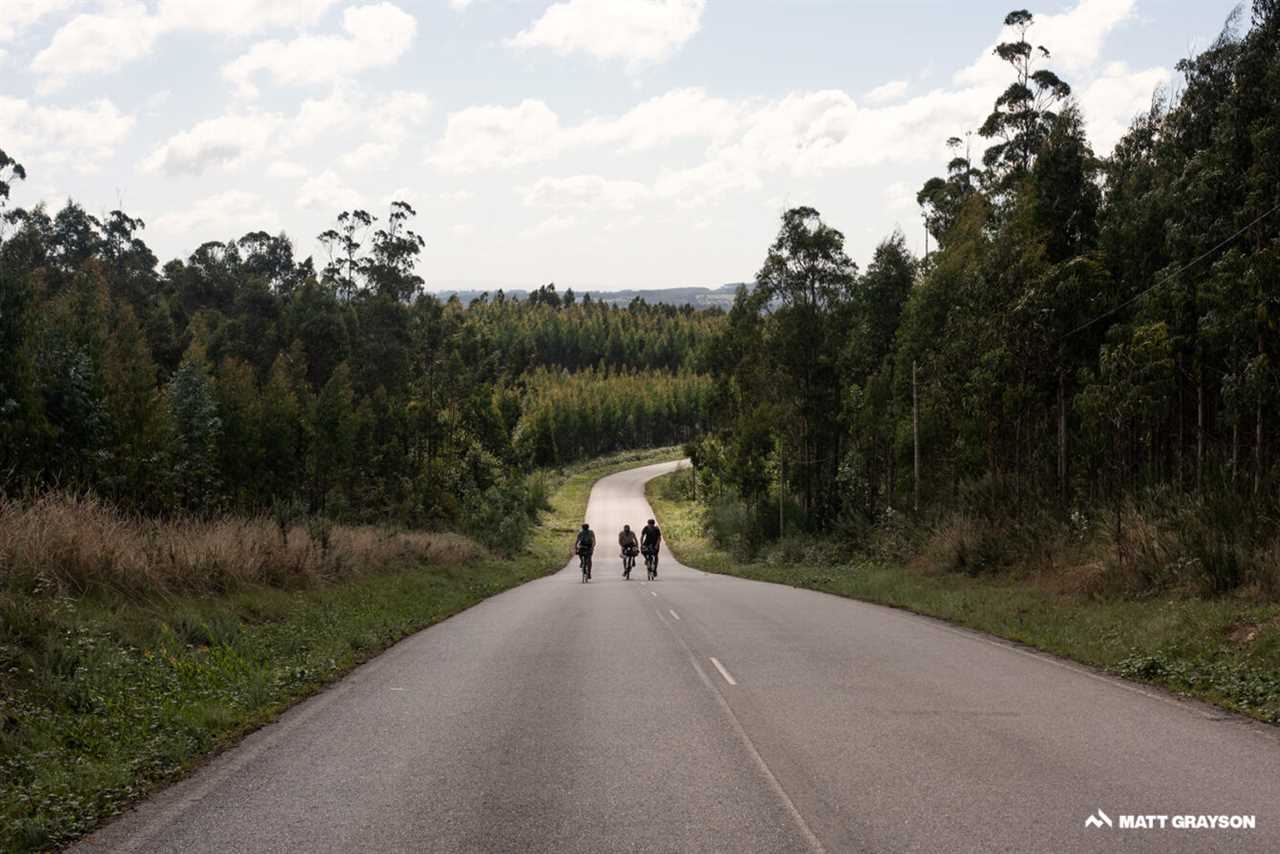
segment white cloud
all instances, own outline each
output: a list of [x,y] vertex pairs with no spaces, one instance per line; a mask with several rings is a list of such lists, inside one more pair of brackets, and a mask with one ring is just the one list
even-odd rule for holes
[[357,190],[347,184],[333,170],[328,170],[305,181],[301,187],[296,201],[297,207],[319,209],[330,212],[361,207],[365,204],[364,196]]
[[361,119],[362,125],[368,133],[385,142],[398,144],[403,141],[411,129],[417,128],[424,124],[431,111],[431,99],[424,94],[410,91],[395,91],[382,98],[374,99],[373,104]]
[[18,35],[44,17],[67,10],[80,0],[5,0],[0,18],[0,42],[7,42],[16,39]]
[[23,99],[0,95],[0,137],[7,152],[29,168],[35,164],[50,166],[68,166],[80,172],[92,172],[99,168],[104,160],[111,157],[130,132],[135,122],[134,116],[122,113],[110,100],[100,99],[82,107],[57,107],[33,104]]
[[[688,166],[665,169],[649,181],[611,179],[592,174],[563,178],[544,177],[523,190],[525,204],[559,210],[630,209],[652,201],[695,207],[727,193],[757,191],[776,174],[806,179],[888,164],[917,164],[936,169],[949,158],[944,139],[979,126],[1010,77],[1007,67],[989,75],[983,58],[955,77],[961,84],[908,96],[909,83],[895,80],[869,92],[863,105],[843,90],[797,91],[775,99],[726,100],[710,97],[702,89],[681,89],[647,100],[617,117],[598,117],[567,126],[543,101],[527,100],[514,107],[476,106],[450,115],[445,137],[432,150],[431,161],[444,171],[462,173],[515,167],[550,160],[586,147],[646,150],[681,138],[706,142],[703,158]],[[1153,88],[1168,79],[1168,72],[1158,68],[1135,72],[1119,64],[1097,67],[1106,34],[1128,18],[1132,0],[1100,4],[1095,0],[1082,0],[1075,10],[1041,19],[1045,40],[1076,39],[1061,55],[1080,70],[1080,95],[1096,146],[1108,150],[1136,112],[1145,106]],[[912,194],[898,186],[893,192],[894,206],[902,206]]]
[[450,115],[443,139],[435,146],[429,160],[438,167],[448,172],[471,172],[488,169],[507,168],[554,157],[563,149],[559,119],[543,101],[529,99],[514,107],[485,106],[469,107]]
[[1122,62],[1108,65],[1103,74],[1077,93],[1085,117],[1090,139],[1097,154],[1108,155],[1119,140],[1129,128],[1132,118],[1150,107],[1153,94],[1157,89],[1168,85],[1172,79],[1172,71],[1159,67],[1138,71],[1131,71]]
[[475,195],[472,191],[464,189],[454,191],[439,193],[435,198],[441,201],[453,204],[459,204],[464,203],[473,199]]
[[671,200],[682,207],[695,207],[706,203],[726,193],[738,191],[754,191],[762,188],[763,184],[757,170],[741,163],[735,163],[717,159],[710,159],[696,166],[663,172],[655,182],[655,196]]
[[202,121],[159,145],[143,162],[144,171],[197,175],[212,167],[240,168],[253,159],[270,157],[276,159],[267,170],[272,177],[292,178],[305,176],[305,168],[296,162],[296,150],[323,141],[332,142],[341,134],[357,135],[358,140],[342,158],[345,166],[361,169],[383,162],[389,164],[397,153],[402,140],[429,115],[429,98],[419,93],[396,91],[383,96],[368,96],[349,87],[336,87],[327,97],[304,100],[292,118],[276,113],[251,112],[233,113]]
[[[1060,14],[1037,14],[1027,37],[1031,45],[1043,45],[1052,53],[1047,65],[1057,71],[1070,83],[1072,76],[1084,75],[1097,62],[1106,38],[1115,28],[1132,17],[1137,0],[1080,0],[1074,8]],[[1017,37],[1012,30],[1004,29],[997,40],[972,64],[955,75],[955,82],[966,85],[999,85],[1004,88],[1010,80],[1010,70],[1007,64],[993,53],[996,44]]]
[[445,136],[431,151],[429,160],[444,171],[461,173],[510,168],[551,159],[577,147],[607,145],[638,152],[681,139],[710,139],[728,137],[741,122],[743,108],[724,99],[710,97],[700,87],[676,90],[644,102],[615,118],[593,118],[574,126],[563,127],[558,116],[541,100],[528,99],[513,107],[487,105],[467,108],[449,115]]
[[615,233],[632,230],[648,222],[648,218],[641,214],[637,214],[621,219],[613,219],[606,223],[600,230],[609,233]]
[[902,80],[893,80],[879,86],[867,92],[864,98],[868,103],[877,105],[891,102],[897,100],[904,95],[909,87],[908,81]]
[[181,29],[235,35],[244,35],[275,28],[293,28],[316,23],[339,0],[215,0],[160,0],[157,16],[165,29]]
[[537,21],[508,40],[509,46],[548,48],[561,55],[584,52],[602,60],[621,59],[636,67],[643,64],[660,62],[668,58],[699,31],[706,0],[562,0],[549,7]]
[[149,15],[143,3],[126,3],[102,14],[80,14],[57,31],[48,47],[36,55],[31,64],[31,69],[45,77],[39,88],[43,93],[62,88],[70,78],[83,74],[111,72],[149,52],[161,30],[158,20]]
[[309,170],[302,164],[294,161],[284,160],[279,160],[270,164],[267,169],[267,173],[270,177],[291,180],[299,179],[307,175]]
[[264,113],[249,113],[240,115],[228,115],[200,122],[189,130],[178,134],[156,148],[143,163],[143,170],[151,172],[163,172],[169,175],[199,175],[212,166],[235,168],[242,165],[251,158],[264,154],[269,148],[276,134],[284,123],[284,117],[278,114]]
[[917,191],[904,182],[898,181],[890,184],[882,190],[881,197],[884,208],[891,211],[898,211],[902,210],[913,211],[917,210]]
[[255,193],[232,189],[204,198],[181,210],[157,217],[152,225],[159,231],[178,236],[196,235],[207,236],[211,233],[229,230],[242,233],[258,229],[273,231],[278,230],[280,223],[278,214],[265,198]]
[[347,8],[343,14],[343,28],[346,35],[307,35],[285,42],[274,40],[259,42],[222,69],[223,76],[238,86],[241,94],[251,96],[257,93],[254,77],[260,73],[266,73],[279,83],[291,85],[336,82],[364,70],[392,65],[406,52],[416,36],[417,24],[414,17],[391,3],[384,2],[363,6]]
[[[30,68],[45,77],[40,88],[45,91],[57,90],[71,78],[86,74],[111,72],[150,53],[158,38],[168,32],[189,31],[229,35],[246,35],[273,28],[293,28],[316,23],[338,0],[161,0],[154,12],[137,0],[118,0],[102,3],[100,12],[79,14],[56,31],[50,44],[35,57]],[[0,42],[8,40],[44,16],[73,7],[84,0],[5,0],[4,18],[0,20]]]
[[712,139],[731,135],[740,122],[744,107],[724,99],[711,97],[703,89],[694,87],[675,90],[645,101],[615,119],[592,119],[569,131],[569,144],[617,144],[629,150],[646,150],[680,139]]
[[372,168],[389,168],[397,149],[394,144],[379,142],[367,142],[341,156],[339,160],[344,167],[351,171],[366,171]]
[[577,216],[571,215],[554,215],[520,232],[519,237],[528,240],[540,238],[553,234],[571,230],[577,227],[580,222]]
[[616,210],[629,210],[650,197],[651,190],[640,182],[624,180],[610,180],[597,175],[579,175],[566,178],[543,177],[531,186],[524,189],[523,203],[527,206],[560,209],[591,209],[606,208]]
[[472,0],[449,0],[449,5],[456,10],[462,10],[469,6]]

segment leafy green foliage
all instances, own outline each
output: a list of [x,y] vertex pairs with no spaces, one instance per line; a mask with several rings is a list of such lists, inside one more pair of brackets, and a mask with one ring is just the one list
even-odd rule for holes
[[[1009,531],[972,521],[949,548],[940,550],[916,541],[888,561],[838,540],[823,538],[788,538],[752,554],[716,537],[719,509],[689,495],[682,485],[667,486],[668,476],[649,483],[649,499],[663,527],[665,540],[680,561],[704,570],[811,589],[882,604],[940,618],[1108,670],[1124,677],[1154,683],[1276,724],[1280,721],[1280,605],[1254,605],[1238,599],[1111,598],[1044,587],[1026,574],[1030,553],[1022,553],[1018,574],[984,572],[981,563],[1009,559]],[[1072,548],[1087,548],[1091,535],[1086,526],[1072,523],[1075,546],[1060,549],[1054,560],[1067,559]],[[964,548],[965,566],[953,565],[959,546]],[[964,540],[979,547],[976,554]]]
[[[221,568],[242,578],[219,595],[196,597],[162,585],[112,585],[109,595],[75,598],[21,590],[23,579],[0,573],[0,850],[44,851],[82,835],[161,784],[179,776],[208,753],[230,743],[404,637],[503,590],[561,568],[595,479],[622,469],[674,458],[674,449],[621,455],[538,478],[524,512],[540,515],[540,523],[513,557],[475,556],[476,547],[453,535],[406,535],[413,539],[441,540],[441,548],[396,548],[397,531],[339,530],[313,517],[309,534],[316,543],[329,536],[362,562],[342,573],[318,572],[286,577],[255,576],[243,566]],[[136,536],[166,544],[194,538],[187,523],[166,534],[161,524],[135,519]],[[237,560],[260,550],[256,541],[229,548],[209,542],[209,569],[218,559]],[[304,514],[304,508],[278,506],[282,530]],[[92,538],[74,519],[62,521],[65,535]],[[120,519],[108,519],[99,547],[119,547],[108,538]],[[235,537],[244,520],[226,520],[222,540]],[[192,579],[191,589],[210,590],[214,579]],[[35,519],[33,534],[46,537],[47,519]],[[332,566],[341,556],[333,552],[320,557]],[[512,507],[498,504],[491,512],[509,512]]]
[[723,314],[634,303],[624,310],[541,287],[526,302],[486,296],[467,306],[426,295],[416,267],[425,240],[412,229],[413,207],[397,200],[384,220],[361,210],[343,212],[321,238],[331,257],[318,274],[311,259],[297,261],[289,238],[255,231],[231,241],[209,241],[160,269],[141,236],[146,224],[115,210],[103,222],[72,203],[52,217],[41,207],[11,212],[12,233],[0,247],[5,286],[0,292],[0,494],[17,495],[53,487],[94,492],[127,509],[162,515],[174,512],[259,514],[279,506],[296,506],[338,520],[461,530],[502,551],[518,550],[533,525],[527,476],[534,465],[559,465],[623,448],[688,440],[705,425],[709,382],[694,373]]
[[[1186,506],[1231,504],[1239,514],[1186,527],[1201,534],[1177,538],[1171,561],[1187,560],[1202,568],[1198,591],[1218,595],[1249,586],[1256,554],[1270,554],[1271,507],[1280,476],[1274,426],[1280,415],[1280,293],[1274,285],[1280,266],[1280,116],[1273,93],[1280,78],[1280,14],[1272,0],[1258,0],[1247,32],[1233,20],[1209,49],[1179,65],[1188,82],[1174,101],[1161,94],[1105,160],[1090,150],[1081,109],[1064,83],[1044,67],[1050,52],[1030,42],[1034,16],[1021,9],[1006,18],[1009,37],[995,49],[1015,77],[977,134],[991,142],[979,166],[972,162],[967,135],[947,141],[958,154],[918,195],[939,249],[923,260],[911,258],[897,236],[883,243],[865,274],[840,262],[840,236],[808,208],[786,212],[753,293],[744,292],[707,352],[707,363],[719,377],[713,433],[690,448],[702,480],[733,493],[715,512],[732,520],[739,500],[754,531],[797,528],[859,542],[915,504],[918,436],[920,517],[955,510],[975,529],[1014,516],[1061,518],[1110,506],[1116,560],[1137,561],[1123,508],[1168,491]],[[961,563],[970,568],[991,566],[978,537],[960,537]],[[786,514],[793,498],[803,512],[793,525]]]

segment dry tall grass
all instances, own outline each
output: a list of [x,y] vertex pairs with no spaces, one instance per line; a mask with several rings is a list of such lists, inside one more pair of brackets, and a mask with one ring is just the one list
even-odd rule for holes
[[1141,596],[1161,592],[1193,597],[1237,594],[1261,601],[1280,600],[1280,534],[1269,524],[1250,523],[1244,512],[1225,512],[1206,501],[1185,500],[1171,506],[1126,504],[1121,513],[1119,537],[1112,517],[1105,510],[1089,520],[1077,512],[1067,523],[1046,514],[986,520],[960,511],[944,515],[927,528],[908,564],[919,571],[977,574],[992,571],[1017,571],[1036,576],[1041,585],[1056,592],[1115,597]]
[[130,594],[223,592],[250,584],[293,588],[381,570],[408,562],[456,564],[477,556],[482,549],[471,541],[455,534],[394,531],[370,526],[347,526],[318,522],[292,526],[284,531],[269,517],[178,518],[158,520],[123,512],[95,497],[52,493],[30,500],[0,499],[0,590],[23,590],[76,595],[106,590]]

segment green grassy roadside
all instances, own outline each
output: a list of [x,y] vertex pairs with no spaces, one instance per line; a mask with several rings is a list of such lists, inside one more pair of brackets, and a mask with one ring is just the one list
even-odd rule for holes
[[1115,673],[1124,677],[1153,684],[1280,725],[1280,606],[1256,604],[1237,599],[1101,599],[1053,592],[1017,576],[999,574],[973,577],[861,560],[842,565],[807,565],[783,560],[742,562],[716,546],[704,532],[701,507],[695,502],[670,495],[661,478],[649,483],[647,494],[662,526],[667,544],[682,563],[707,571],[806,588],[908,610],[988,633]]
[[172,780],[401,639],[498,593],[563,567],[593,483],[604,474],[680,456],[674,448],[616,455],[553,475],[550,505],[525,550],[513,558],[486,557],[458,564],[406,565],[347,581],[295,591],[255,588],[220,597],[163,598],[148,602],[0,594],[0,725],[0,851],[29,851],[55,847],[76,838],[155,788]]

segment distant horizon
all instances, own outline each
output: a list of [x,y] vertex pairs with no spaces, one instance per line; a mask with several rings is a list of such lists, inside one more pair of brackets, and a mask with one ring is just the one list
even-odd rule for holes
[[661,285],[639,286],[614,286],[580,285],[567,282],[544,282],[537,284],[517,284],[511,283],[446,281],[442,283],[427,282],[423,289],[430,293],[453,292],[486,292],[493,293],[499,290],[509,293],[515,291],[532,292],[545,285],[554,284],[559,294],[571,289],[575,294],[590,293],[612,293],[685,290],[702,290],[712,293],[750,282],[725,282],[718,285]]

